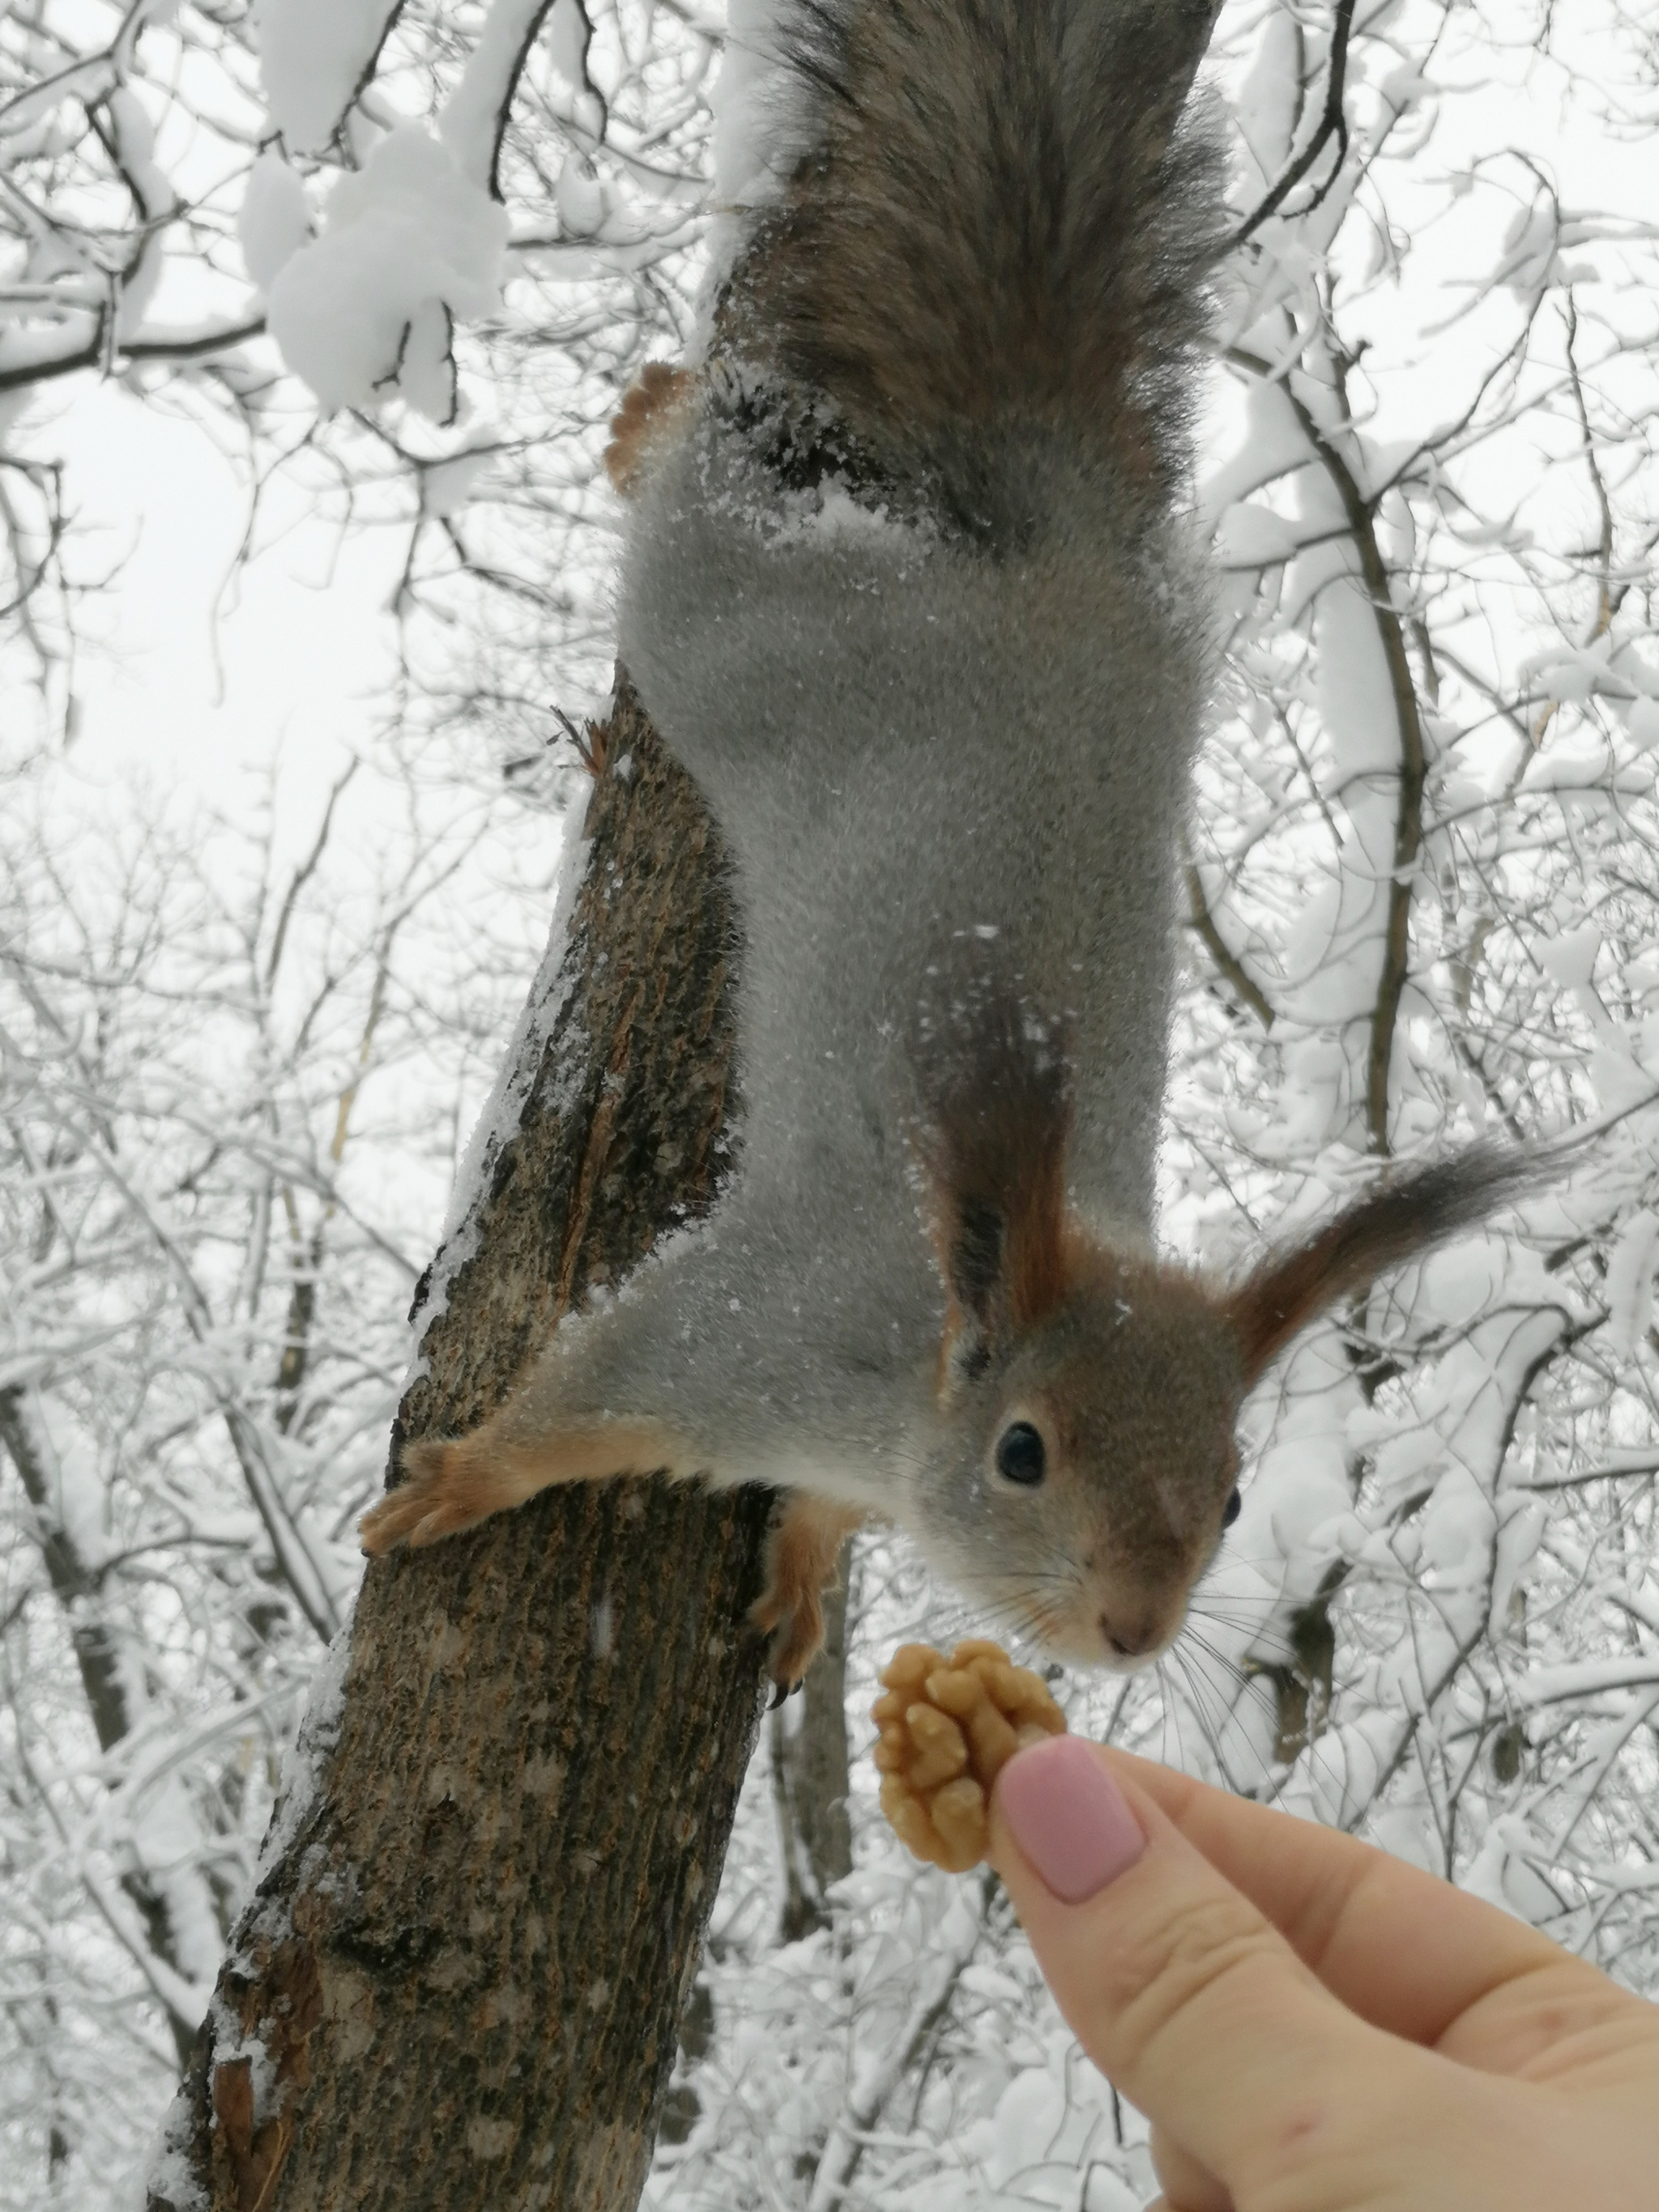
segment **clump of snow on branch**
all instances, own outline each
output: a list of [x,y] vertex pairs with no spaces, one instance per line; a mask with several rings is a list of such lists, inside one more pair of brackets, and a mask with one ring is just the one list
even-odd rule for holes
[[[505,106],[519,61],[544,12],[545,0],[495,0],[486,16],[459,82],[442,111],[441,133],[465,175],[487,189],[493,175]],[[549,37],[558,44],[573,9],[572,0],[556,0]],[[583,82],[584,40],[574,63],[566,63],[565,74],[577,85]],[[585,28],[585,19],[577,7],[573,11]]]
[[388,0],[253,0],[252,21],[260,61],[260,73],[272,120],[292,152],[319,152],[330,143],[372,64],[396,7]]
[[467,179],[446,144],[419,125],[408,123],[376,143],[361,173],[340,177],[324,210],[322,235],[291,254],[269,287],[270,325],[290,367],[305,378],[325,407],[368,407],[395,383],[419,410],[441,422],[453,414],[455,393],[450,338],[453,319],[487,314],[497,303],[509,227],[507,211]]
[[313,224],[302,178],[276,152],[262,152],[250,171],[239,218],[239,234],[248,276],[261,290],[267,290],[284,265],[311,237]]

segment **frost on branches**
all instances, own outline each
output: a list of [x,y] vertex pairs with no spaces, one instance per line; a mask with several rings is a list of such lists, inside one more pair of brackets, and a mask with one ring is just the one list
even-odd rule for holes
[[[1489,1139],[1601,1132],[1569,1182],[1400,1276],[1296,1348],[1251,1407],[1244,1510],[1178,1650],[1150,1680],[1060,1684],[1073,1723],[1372,1839],[1515,1910],[1638,1989],[1659,1995],[1659,653],[1652,644],[1656,511],[1652,21],[1636,8],[1235,3],[1223,10],[1215,77],[1236,113],[1235,230],[1198,505],[1222,562],[1226,666],[1182,877],[1189,964],[1173,1053],[1162,1231],[1172,1248],[1224,1269],[1385,1169]],[[0,1611],[0,2207],[106,2207],[165,2103],[270,1808],[275,1759],[356,1572],[348,1523],[375,1478],[406,1346],[399,1321],[457,1150],[375,1103],[370,1071],[393,1036],[412,1102],[457,1081],[492,1032],[464,997],[398,986],[394,898],[289,928],[285,874],[252,856],[229,884],[140,836],[86,848],[27,744],[1,762],[0,1504],[10,1534]],[[506,789],[549,794],[550,697],[579,701],[605,684],[611,514],[597,471],[605,421],[643,361],[680,356],[693,334],[711,174],[726,204],[775,187],[763,0],[734,9],[731,98],[710,108],[725,24],[702,4],[259,5],[251,16],[30,2],[0,16],[0,523],[13,565],[0,639],[63,726],[79,592],[98,573],[74,532],[46,398],[100,374],[239,431],[255,474],[284,457],[337,520],[402,532],[403,714],[489,757]],[[1078,2057],[994,1890],[915,1868],[884,1834],[860,1760],[874,1671],[895,1641],[996,1627],[936,1606],[913,1563],[886,1541],[860,1554],[846,1690],[854,1757],[850,1850],[816,1866],[790,1800],[793,1711],[750,1779],[646,2200],[656,2212],[1005,2212],[1035,2205],[1120,2212],[1149,2189],[1141,2124]],[[410,884],[433,883],[441,837],[409,813]]]
[[[1480,1132],[1522,1140],[1583,1125],[1606,1133],[1569,1185],[1407,1274],[1292,1356],[1255,1411],[1260,1456],[1235,1547],[1240,1563],[1188,1664],[1187,1703],[1218,1773],[1355,1827],[1522,1911],[1645,1988],[1659,1972],[1652,1879],[1656,1609],[1651,1218],[1659,1097],[1655,653],[1651,645],[1653,269],[1616,156],[1621,99],[1643,97],[1620,26],[1543,65],[1490,47],[1468,17],[1403,9],[1346,52],[1347,158],[1333,143],[1307,173],[1331,188],[1299,225],[1273,215],[1243,244],[1225,351],[1237,428],[1202,490],[1228,561],[1233,709],[1209,750],[1188,887],[1200,975],[1182,1020],[1169,1159],[1170,1228],[1213,1258],[1317,1206],[1382,1158],[1440,1153]],[[1294,155],[1298,127],[1279,99],[1289,18],[1272,15],[1242,52],[1241,131],[1264,183]],[[1559,187],[1529,150],[1522,124],[1546,83],[1565,102]]]
[[491,980],[477,908],[456,899],[491,828],[488,896],[501,899],[499,824],[450,789],[441,801],[371,769],[322,794],[309,842],[295,855],[172,810],[9,764],[0,813],[0,2206],[103,2206],[138,2174],[248,1886],[306,1691],[348,1610],[360,1570],[353,1523],[381,1480],[386,1427],[410,1353],[404,1318],[495,1042],[517,992]]

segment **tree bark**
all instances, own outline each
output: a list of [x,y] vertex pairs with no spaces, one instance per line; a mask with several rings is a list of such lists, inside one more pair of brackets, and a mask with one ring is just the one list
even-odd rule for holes
[[[319,1713],[315,1776],[296,1775],[170,2119],[149,2205],[225,2212],[631,2212],[646,2174],[659,2109],[758,1717],[763,1646],[744,1618],[757,1588],[769,1497],[635,1481],[554,1491],[443,1546],[370,1565],[350,1629],[337,1717]],[[621,1279],[665,1227],[708,1206],[719,1176],[730,1085],[732,913],[714,833],[698,798],[620,678],[611,723],[598,734],[586,867],[558,971],[539,976],[516,1073],[524,1100],[515,1127],[502,1129],[454,1249],[471,1254],[449,1278],[392,1437],[466,1430],[496,1405],[561,1313],[592,1285]]]

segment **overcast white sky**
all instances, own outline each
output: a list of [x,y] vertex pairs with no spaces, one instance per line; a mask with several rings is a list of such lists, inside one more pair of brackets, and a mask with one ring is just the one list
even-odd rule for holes
[[153,792],[193,792],[216,810],[240,816],[264,795],[263,773],[276,766],[280,812],[315,816],[313,793],[333,778],[349,752],[367,740],[391,666],[386,609],[402,549],[389,532],[340,533],[304,510],[292,488],[277,486],[265,515],[265,538],[279,520],[287,531],[226,586],[246,518],[247,495],[234,467],[193,424],[88,379],[58,410],[55,444],[70,466],[70,498],[82,518],[100,526],[94,552],[82,536],[81,560],[123,563],[118,581],[87,607],[83,631],[97,646],[81,662],[76,686],[82,709],[74,756],[81,773],[99,784],[138,774]]

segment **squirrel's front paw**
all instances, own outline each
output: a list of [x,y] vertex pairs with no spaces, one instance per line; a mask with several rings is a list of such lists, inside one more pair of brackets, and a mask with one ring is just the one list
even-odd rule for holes
[[410,1444],[402,1455],[405,1480],[361,1517],[358,1528],[362,1548],[369,1556],[380,1556],[406,1542],[414,1547],[425,1547],[471,1527],[512,1500],[497,1498],[487,1480],[482,1483],[474,1458],[465,1449],[465,1440],[427,1440]]
[[752,1624],[772,1638],[768,1656],[768,1672],[782,1693],[795,1688],[824,1642],[821,1590],[834,1579],[842,1544],[863,1521],[861,1512],[799,1494],[792,1498],[769,1537],[766,1587],[748,1615]]
[[769,1637],[767,1671],[782,1697],[797,1687],[823,1643],[823,1620],[819,1589],[786,1589],[775,1579],[749,1611],[750,1624]]

